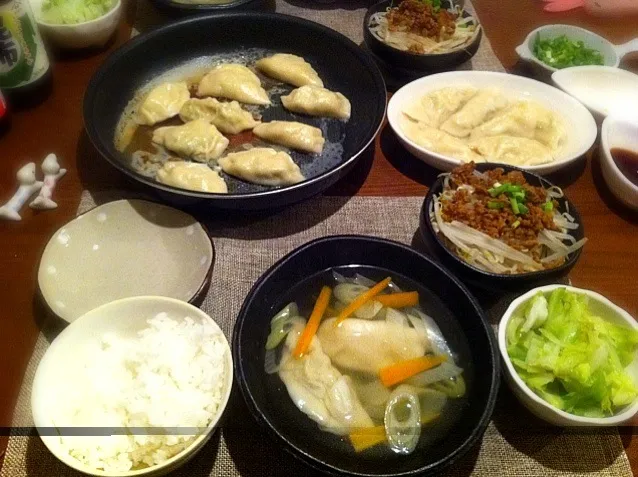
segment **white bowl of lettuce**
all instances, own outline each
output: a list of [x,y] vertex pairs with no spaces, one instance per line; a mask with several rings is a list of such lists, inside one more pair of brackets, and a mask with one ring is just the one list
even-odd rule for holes
[[78,49],[104,46],[117,28],[122,10],[122,0],[30,0],[33,11],[41,31],[51,43],[61,48],[70,49]]
[[638,410],[638,325],[631,315],[604,297],[592,291],[561,285],[550,285],[533,289],[512,302],[500,322],[498,338],[508,384],[520,401],[534,414],[544,420],[558,426],[598,426],[617,425],[631,419]]

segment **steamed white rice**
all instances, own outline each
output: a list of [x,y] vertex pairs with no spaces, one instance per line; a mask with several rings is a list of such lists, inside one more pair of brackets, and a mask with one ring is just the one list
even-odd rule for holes
[[91,468],[120,472],[160,464],[186,448],[209,425],[221,402],[224,380],[226,347],[221,333],[208,320],[196,321],[191,318],[175,321],[162,312],[148,321],[148,328],[140,331],[136,339],[124,339],[112,334],[105,334],[89,355],[92,359],[84,365],[82,380],[86,385],[67,390],[63,400],[65,406],[55,420],[56,427],[96,427],[92,434],[109,434],[108,428],[141,428],[168,428],[165,435],[150,435],[143,430],[136,429],[123,435],[61,436],[61,442],[70,455]]

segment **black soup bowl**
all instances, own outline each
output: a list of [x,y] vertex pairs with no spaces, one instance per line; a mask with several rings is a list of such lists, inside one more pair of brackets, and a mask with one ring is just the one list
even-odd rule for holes
[[[383,12],[395,4],[394,0],[384,0],[370,7],[365,15],[363,27],[365,44],[370,51],[388,67],[406,71],[421,72],[435,72],[446,71],[456,67],[472,58],[478,50],[482,36],[482,29],[477,20],[474,16],[472,23],[479,29],[470,44],[465,47],[445,53],[422,54],[401,50],[389,45],[376,36],[370,29],[370,18],[377,13]],[[442,8],[450,8],[450,0],[442,0]],[[463,10],[462,17],[467,18],[471,16],[467,11]]]
[[[151,187],[167,201],[183,205],[201,202],[213,207],[231,209],[270,209],[286,205],[318,194],[349,172],[380,130],[385,114],[387,97],[384,80],[372,57],[343,35],[317,23],[286,15],[259,13],[220,13],[192,17],[165,25],[134,38],[109,56],[93,76],[85,94],[83,106],[84,124],[89,138],[100,154],[113,166],[137,182]],[[297,121],[323,128],[327,144],[321,155],[303,154],[297,151],[289,152],[307,180],[290,186],[276,187],[253,184],[222,173],[230,192],[223,194],[186,190],[159,183],[150,175],[144,175],[133,167],[132,155],[121,152],[115,146],[114,139],[121,115],[130,101],[154,82],[179,79],[169,75],[181,70],[186,77],[194,66],[200,70],[211,67],[217,62],[240,62],[251,66],[254,61],[275,53],[291,53],[302,57],[314,67],[328,89],[344,94],[351,101],[352,115],[347,122],[336,119],[296,115],[284,109],[279,97],[293,90],[291,85],[277,84],[278,92],[272,94],[272,104],[260,112],[263,122],[277,120]],[[255,141],[249,134],[249,139],[239,136],[242,143]]]
[[[310,466],[333,475],[360,476],[398,476],[433,475],[454,462],[480,440],[493,413],[499,382],[499,358],[494,334],[479,305],[465,287],[444,268],[406,245],[378,238],[351,235],[325,237],[308,243],[293,251],[274,265],[257,281],[243,304],[234,329],[232,343],[235,366],[239,387],[252,415],[285,449]],[[389,450],[380,455],[369,450],[357,455],[347,439],[324,431],[295,406],[278,374],[267,375],[264,370],[265,345],[272,316],[291,301],[296,301],[304,308],[304,298],[309,301],[330,278],[333,269],[348,277],[359,273],[375,281],[390,276],[401,288],[419,291],[421,308],[434,318],[462,367],[467,384],[467,397],[455,411],[454,420],[437,419],[442,426],[434,425],[421,435],[419,445],[411,455],[395,455]]]
[[[429,211],[432,210],[433,197],[442,192],[444,177],[440,176],[435,183],[431,186],[422,206],[420,216],[420,230],[423,240],[435,253],[438,259],[467,284],[483,289],[493,291],[517,291],[555,282],[566,276],[579,259],[582,248],[570,254],[562,265],[558,267],[539,271],[516,274],[501,274],[488,272],[469,264],[452,251],[438,233],[434,230]],[[477,171],[482,172],[501,167],[505,172],[518,171],[522,173],[528,183],[534,186],[548,188],[554,185],[541,176],[519,168],[503,164],[487,163],[480,163],[475,166]],[[569,233],[578,241],[585,237],[583,222],[575,206],[564,196],[557,200],[560,212],[568,212],[580,226]]]

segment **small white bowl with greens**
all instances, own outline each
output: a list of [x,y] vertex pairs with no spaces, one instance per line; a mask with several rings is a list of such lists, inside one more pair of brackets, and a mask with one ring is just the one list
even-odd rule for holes
[[638,410],[638,324],[631,315],[604,297],[592,291],[561,285],[550,285],[534,289],[514,300],[505,313],[499,325],[498,340],[508,384],[518,398],[533,414],[550,423],[560,426],[605,426],[618,425],[631,419]]
[[622,45],[615,45],[603,37],[586,29],[570,25],[555,24],[542,26],[529,33],[521,45],[516,48],[517,55],[532,67],[537,75],[548,81],[552,73],[561,69],[577,66],[584,66],[593,65],[618,67],[622,58],[627,54],[638,50],[638,40],[634,40]]
[[122,0],[30,0],[33,11],[41,33],[55,46],[66,49],[78,49],[104,46],[117,28],[122,10]]

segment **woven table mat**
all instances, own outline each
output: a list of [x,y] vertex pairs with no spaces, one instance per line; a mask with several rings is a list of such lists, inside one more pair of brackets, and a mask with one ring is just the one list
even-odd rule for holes
[[[218,322],[226,335],[230,339],[235,318],[245,297],[255,280],[279,258],[309,240],[328,235],[351,233],[379,236],[409,244],[428,253],[419,237],[418,218],[423,198],[319,197],[268,216],[210,219],[204,220],[214,239],[216,257],[211,286],[200,307]],[[632,472],[616,428],[594,434],[549,428],[531,416],[502,385],[494,416],[481,443],[446,472],[449,477],[478,476],[631,476]],[[201,477],[264,477],[317,475],[297,461],[261,432],[246,409],[240,394],[234,389],[220,429],[192,461],[171,475]],[[60,463],[51,455],[31,428],[30,391],[36,367],[59,328],[55,322],[45,322],[26,373],[15,412],[14,427],[0,473],[0,477],[77,477],[81,476]],[[512,297],[488,297],[478,294],[494,326]],[[121,198],[123,194],[106,191],[94,194],[84,192],[78,213],[86,211],[98,204]]]
[[[374,2],[358,0],[347,1],[339,0],[333,3],[320,3],[309,0],[271,0],[271,9],[275,12],[304,18],[329,27],[341,33],[359,45],[363,42],[363,22],[366,11]],[[137,0],[133,35],[149,30],[173,20],[174,18],[157,10],[148,0]],[[472,59],[460,65],[457,69],[463,70],[505,71],[494,52],[488,38],[484,34],[478,50]],[[474,15],[473,4],[467,0],[464,7],[468,11]]]

